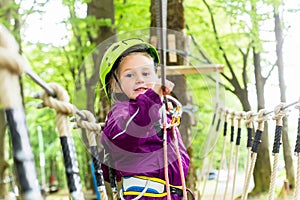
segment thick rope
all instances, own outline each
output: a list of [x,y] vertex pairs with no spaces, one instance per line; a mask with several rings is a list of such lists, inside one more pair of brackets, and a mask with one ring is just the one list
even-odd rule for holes
[[[83,128],[87,130],[87,137],[90,148],[93,148],[93,147],[97,148],[96,135],[101,133],[101,125],[98,123],[96,123],[96,119],[94,115],[90,111],[86,110],[81,110],[80,112],[84,115],[86,119],[84,120],[79,116],[77,115],[76,119],[77,125],[78,127]],[[100,196],[101,200],[108,200],[108,198],[107,194],[103,180],[105,179],[103,179],[102,170],[100,174],[97,175],[101,175],[101,178],[96,176],[97,180],[98,191],[100,194]],[[93,159],[98,160],[98,151],[94,152],[91,150],[91,152]],[[96,164],[95,162],[94,165]],[[98,170],[100,169],[95,169]]]
[[297,174],[296,179],[297,177],[296,186],[296,187],[294,195],[294,200],[298,200],[300,197],[300,153],[297,153]]
[[238,162],[239,156],[240,146],[236,146],[235,159],[234,172],[233,183],[232,187],[231,200],[235,199],[234,198],[235,192],[235,187],[236,179],[238,168]]
[[49,83],[49,85],[55,92],[57,96],[56,98],[49,96],[47,93],[43,92],[40,96],[40,97],[43,101],[44,105],[55,110],[56,110],[57,114],[56,122],[58,131],[60,135],[60,137],[65,136],[71,136],[71,133],[68,125],[69,121],[68,116],[76,113],[76,109],[75,106],[70,103],[69,102],[69,96],[67,92],[65,91],[63,87],[56,83]]
[[19,53],[19,46],[12,34],[0,23],[0,110],[2,108],[6,115],[6,121],[8,125],[13,151],[13,155],[16,175],[19,179],[18,184],[20,191],[20,198],[25,200],[34,199],[42,199],[41,188],[38,182],[37,175],[35,169],[35,164],[26,122],[26,117],[23,106],[19,80],[19,76],[23,71],[23,67],[26,67],[25,62]]
[[265,109],[261,109],[259,112],[256,120],[258,123],[257,129],[251,151],[252,151],[252,157],[250,166],[249,173],[247,176],[246,182],[244,190],[243,199],[241,200],[247,200],[248,198],[248,189],[250,184],[250,180],[253,174],[254,168],[256,163],[258,147],[261,142],[261,135],[264,129],[264,122],[268,119],[268,115],[266,113],[265,115],[266,111]]
[[[254,118],[254,113],[253,111],[249,111],[246,113],[246,117],[245,121],[248,133],[247,150],[247,158],[245,170],[244,183],[242,195],[241,199],[243,200],[243,197],[247,191],[245,191],[246,185],[247,176],[249,172],[250,167],[251,155],[252,137],[253,124]],[[250,130],[250,134],[249,132]]]
[[278,159],[279,155],[277,154],[274,155],[273,165],[273,169],[271,174],[271,178],[268,197],[269,200],[273,200],[274,199],[275,191],[275,184],[277,173],[278,163]]
[[221,157],[220,163],[219,165],[219,169],[216,181],[215,189],[213,197],[213,200],[215,200],[217,191],[218,191],[218,185],[220,178],[220,173],[223,166],[224,159],[225,155],[226,147],[227,125],[227,119],[229,112],[228,110],[225,110],[224,116],[224,120],[223,135],[224,136],[223,139],[223,145]]
[[232,111],[230,115],[231,125],[231,132],[230,145],[230,149],[228,169],[226,184],[224,193],[223,200],[227,199],[226,198],[229,185],[230,177],[231,173],[231,169],[233,153],[234,137],[234,119],[235,115],[234,110],[233,113]]
[[297,170],[296,183],[294,196],[294,200],[296,200],[300,199],[300,99],[299,97],[298,103],[295,107],[299,112],[298,120],[297,135],[296,143],[294,152],[296,153],[297,157]]
[[80,112],[85,115],[86,119],[84,120],[79,116],[77,114],[76,121],[78,127],[86,129],[88,131],[87,133],[87,137],[89,144],[89,146],[97,146],[96,140],[95,136],[101,132],[101,125],[98,123],[96,123],[96,119],[94,116],[90,111],[86,110],[81,110]]
[[251,177],[253,174],[256,161],[257,157],[257,153],[253,153],[252,155],[251,162],[249,170],[249,175],[248,173],[247,179],[245,185],[245,194],[243,195],[243,199],[241,200],[247,200],[248,198],[248,190],[250,183]]
[[[43,101],[44,105],[49,107],[55,109],[57,114],[56,119],[56,123],[59,134],[61,139],[64,156],[65,162],[66,171],[68,179],[68,184],[70,192],[71,198],[80,200],[85,198],[81,190],[80,178],[78,172],[79,174],[78,164],[76,156],[76,152],[74,147],[73,140],[69,125],[69,120],[68,116],[77,112],[75,106],[69,103],[69,96],[67,92],[63,87],[56,83],[50,83],[49,85],[54,91],[56,95],[56,98],[49,96],[45,91],[39,96]],[[69,171],[69,167],[72,167],[71,171]],[[68,156],[72,156],[72,158],[68,158]]]
[[174,139],[174,144],[177,157],[179,168],[180,175],[182,188],[183,195],[183,199],[186,200],[187,200],[187,194],[185,178],[183,168],[181,156],[179,150],[179,145],[177,136],[175,131],[175,127],[174,125],[170,128],[172,128],[172,131]]
[[272,120],[276,120],[276,126],[274,142],[273,149],[274,160],[273,163],[273,169],[271,175],[271,180],[270,185],[268,198],[269,200],[273,200],[274,199],[275,191],[275,183],[277,174],[278,166],[278,157],[280,145],[282,126],[283,123],[282,118],[286,115],[287,109],[281,109],[283,108],[285,104],[283,103],[281,103],[274,109],[275,115]]
[[241,113],[238,113],[236,117],[238,124],[238,130],[236,140],[236,147],[235,162],[234,173],[233,184],[232,189],[231,200],[235,199],[234,198],[235,189],[236,177],[238,170],[238,163],[239,157],[240,145],[241,129],[241,121],[244,117],[244,113],[243,112],[239,112]]
[[[221,107],[219,110],[219,116],[215,132],[216,132],[215,137],[215,141],[213,145],[212,144],[212,149],[210,151],[210,156],[206,167],[202,173],[204,173],[204,178],[203,182],[202,195],[200,198],[201,199],[204,195],[206,187],[206,184],[208,180],[209,172],[212,167],[213,157],[215,150],[216,143],[219,136],[219,128],[221,121],[222,114],[223,110]],[[207,144],[209,144],[211,142],[211,138],[207,139],[209,140]],[[213,132],[209,133],[212,135],[213,135]]]

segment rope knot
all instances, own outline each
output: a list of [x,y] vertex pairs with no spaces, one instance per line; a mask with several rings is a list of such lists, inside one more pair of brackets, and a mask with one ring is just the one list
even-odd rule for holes
[[277,121],[282,119],[286,114],[288,111],[287,109],[284,109],[285,103],[280,103],[279,105],[275,107],[274,111],[275,115],[272,119]]
[[86,119],[81,119],[83,118],[77,115],[76,119],[77,125],[77,126],[81,128],[85,128],[87,131],[87,137],[90,148],[92,146],[97,146],[96,139],[96,134],[101,132],[101,128],[100,124],[96,123],[96,120],[94,116],[90,111],[86,110],[81,110],[80,112],[84,115]]
[[49,87],[51,87],[54,91],[56,95],[56,97],[49,96],[46,92],[43,92],[40,96],[40,98],[44,101],[44,105],[54,109],[59,113],[66,115],[76,114],[76,110],[75,106],[70,103],[69,102],[70,99],[68,94],[66,90],[60,85],[56,83],[49,83]]
[[77,115],[76,120],[78,127],[87,129],[88,131],[95,132],[100,132],[101,130],[101,125],[97,123],[96,124],[96,120],[94,116],[90,111],[86,110],[82,110],[80,111],[86,118],[87,119],[82,119],[81,117]]
[[258,123],[262,123],[268,119],[268,115],[266,114],[264,113],[266,113],[266,109],[261,109],[260,111],[259,109],[258,115],[256,120]]
[[249,111],[246,113],[245,120],[246,124],[251,124],[254,120],[254,118],[255,116],[253,111]]

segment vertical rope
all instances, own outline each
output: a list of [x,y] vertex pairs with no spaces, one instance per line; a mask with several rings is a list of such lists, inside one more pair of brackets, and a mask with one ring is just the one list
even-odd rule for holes
[[298,103],[295,107],[299,112],[298,120],[297,135],[296,143],[294,152],[296,153],[297,157],[297,171],[295,191],[294,196],[294,200],[298,200],[300,197],[300,97]]
[[272,200],[274,199],[275,191],[275,184],[277,172],[276,168],[277,170],[278,166],[278,154],[275,154],[274,157],[273,165],[273,169],[271,175],[270,188],[269,186],[268,200]]
[[300,197],[300,153],[297,153],[297,174],[296,179],[297,179],[296,183],[296,187],[294,195],[294,200],[298,200]]
[[232,190],[231,196],[231,200],[235,199],[234,198],[235,189],[236,177],[238,170],[238,165],[239,155],[240,147],[241,131],[241,120],[243,119],[244,115],[244,113],[242,112],[238,114],[237,113],[237,117],[238,127],[236,141],[236,148],[235,161],[234,174]]
[[171,197],[169,183],[168,166],[167,145],[167,137],[166,122],[167,118],[166,117],[167,101],[165,92],[166,72],[166,23],[167,17],[166,19],[167,9],[167,1],[165,0],[159,0],[157,6],[157,18],[158,36],[158,40],[160,56],[162,64],[161,73],[162,88],[164,96],[163,114],[162,118],[163,130],[163,137],[164,169],[164,174],[166,183],[167,199],[171,200]]
[[182,187],[183,197],[184,200],[187,200],[187,193],[185,179],[182,163],[181,156],[179,150],[179,145],[177,136],[175,131],[175,127],[174,125],[170,128],[172,128],[172,130],[174,138],[174,142],[177,158],[179,166],[180,175]]
[[231,124],[231,129],[230,146],[230,151],[229,158],[227,178],[226,183],[223,199],[224,200],[226,199],[228,189],[229,185],[231,170],[232,161],[233,153],[234,137],[234,119],[235,115],[234,111],[230,114]]
[[253,129],[254,113],[253,111],[249,111],[246,113],[246,117],[245,121],[247,129],[247,146],[246,144],[247,150],[247,159],[246,163],[245,170],[244,182],[242,195],[241,199],[243,200],[244,198],[245,193],[247,193],[247,191],[245,191],[246,187],[246,183],[248,174],[249,174],[251,158],[251,154],[252,140],[253,140],[252,135]]
[[[211,139],[215,126],[216,117],[218,112],[217,113],[218,108],[218,104],[217,103],[213,114],[213,115],[212,119],[208,133],[208,138],[206,144],[204,148],[204,154],[203,156],[199,155],[200,159],[203,158],[203,161],[200,176],[200,181],[205,181],[207,169],[208,167],[206,166],[208,166],[206,162],[207,155],[209,154],[210,150],[208,150]],[[201,194],[203,194],[202,195],[200,198],[203,196],[204,192],[205,189],[203,189]],[[202,152],[201,149],[200,152]]]
[[72,199],[81,200],[85,198],[82,192],[82,187],[80,181],[80,177],[78,164],[76,152],[73,138],[69,126],[69,120],[68,116],[76,113],[76,107],[69,103],[69,96],[67,92],[63,87],[56,83],[51,83],[48,85],[52,88],[56,95],[56,98],[49,96],[45,91],[39,96],[43,101],[44,105],[56,110],[56,125],[59,133],[63,155],[64,159],[65,169],[69,191]]
[[270,185],[268,198],[269,200],[273,200],[274,199],[275,191],[275,184],[278,166],[278,156],[281,143],[280,140],[281,140],[282,124],[283,123],[282,119],[285,115],[287,111],[286,109],[281,109],[284,107],[284,103],[282,103],[277,106],[276,107],[274,111],[275,112],[275,116],[272,118],[277,121],[276,122],[275,135],[274,139],[273,150],[272,152],[274,156],[273,167],[273,169],[271,175],[271,180]]
[[264,123],[267,119],[268,118],[268,114],[264,114],[266,113],[266,110],[265,109],[261,109],[258,114],[257,119],[258,124],[255,136],[252,147],[251,152],[252,150],[252,156],[251,163],[249,171],[249,173],[247,176],[247,178],[244,191],[243,200],[247,200],[248,196],[248,190],[250,182],[250,180],[253,174],[254,169],[256,162],[258,149],[259,145],[261,142],[261,136],[264,129]]
[[[219,117],[217,121],[218,121],[217,123],[215,133],[216,131],[215,137],[216,135],[215,142],[212,146],[212,150],[210,150],[210,155],[209,160],[207,166],[207,167],[203,173],[205,173],[203,182],[202,195],[203,196],[205,192],[207,180],[208,180],[209,172],[212,166],[214,152],[215,150],[215,144],[217,141],[217,140],[219,133],[219,127],[221,122],[222,112],[223,111],[221,107],[219,110]],[[208,141],[209,143],[211,142],[209,141]]]
[[6,118],[8,124],[11,141],[13,149],[13,155],[16,172],[16,177],[18,180],[20,188],[21,198],[25,200],[38,199],[42,199],[40,188],[37,177],[33,152],[31,147],[24,109],[20,90],[19,77],[23,72],[26,65],[25,61],[19,53],[19,46],[12,34],[0,23],[0,109],[5,110]]
[[220,178],[220,170],[221,170],[223,166],[222,166],[224,161],[226,146],[227,127],[227,122],[228,124],[227,120],[228,120],[227,118],[229,113],[228,110],[225,110],[224,118],[223,135],[223,145],[221,157],[219,168],[218,174],[217,176],[215,188],[213,198],[213,200],[215,200],[217,191],[218,191],[218,185]]

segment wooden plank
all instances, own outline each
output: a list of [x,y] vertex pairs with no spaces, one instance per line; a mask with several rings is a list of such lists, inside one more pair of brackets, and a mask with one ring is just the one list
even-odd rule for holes
[[176,53],[171,53],[173,51],[174,52],[176,51],[176,39],[175,34],[168,34],[167,38],[168,40],[168,50],[172,51],[170,52],[168,53],[169,57],[169,62],[172,63],[176,63],[177,61],[177,57]]
[[[204,65],[192,66],[185,66],[181,65],[167,66],[166,69],[166,74],[169,75],[180,75],[185,74],[183,75],[192,74],[197,74],[212,73],[217,71],[218,73],[222,73],[224,70],[224,66],[219,64],[202,64]],[[158,71],[158,74],[160,74],[160,71]]]

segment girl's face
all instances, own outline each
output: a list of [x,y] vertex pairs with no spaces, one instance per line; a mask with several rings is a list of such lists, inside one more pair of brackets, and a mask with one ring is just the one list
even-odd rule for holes
[[140,53],[135,53],[137,54],[130,54],[124,58],[121,62],[119,66],[119,78],[122,89],[125,94],[131,99],[136,99],[136,97],[140,94],[144,94],[147,89],[152,88],[153,88],[157,80],[157,78],[154,67],[154,63],[152,58],[147,56]]

